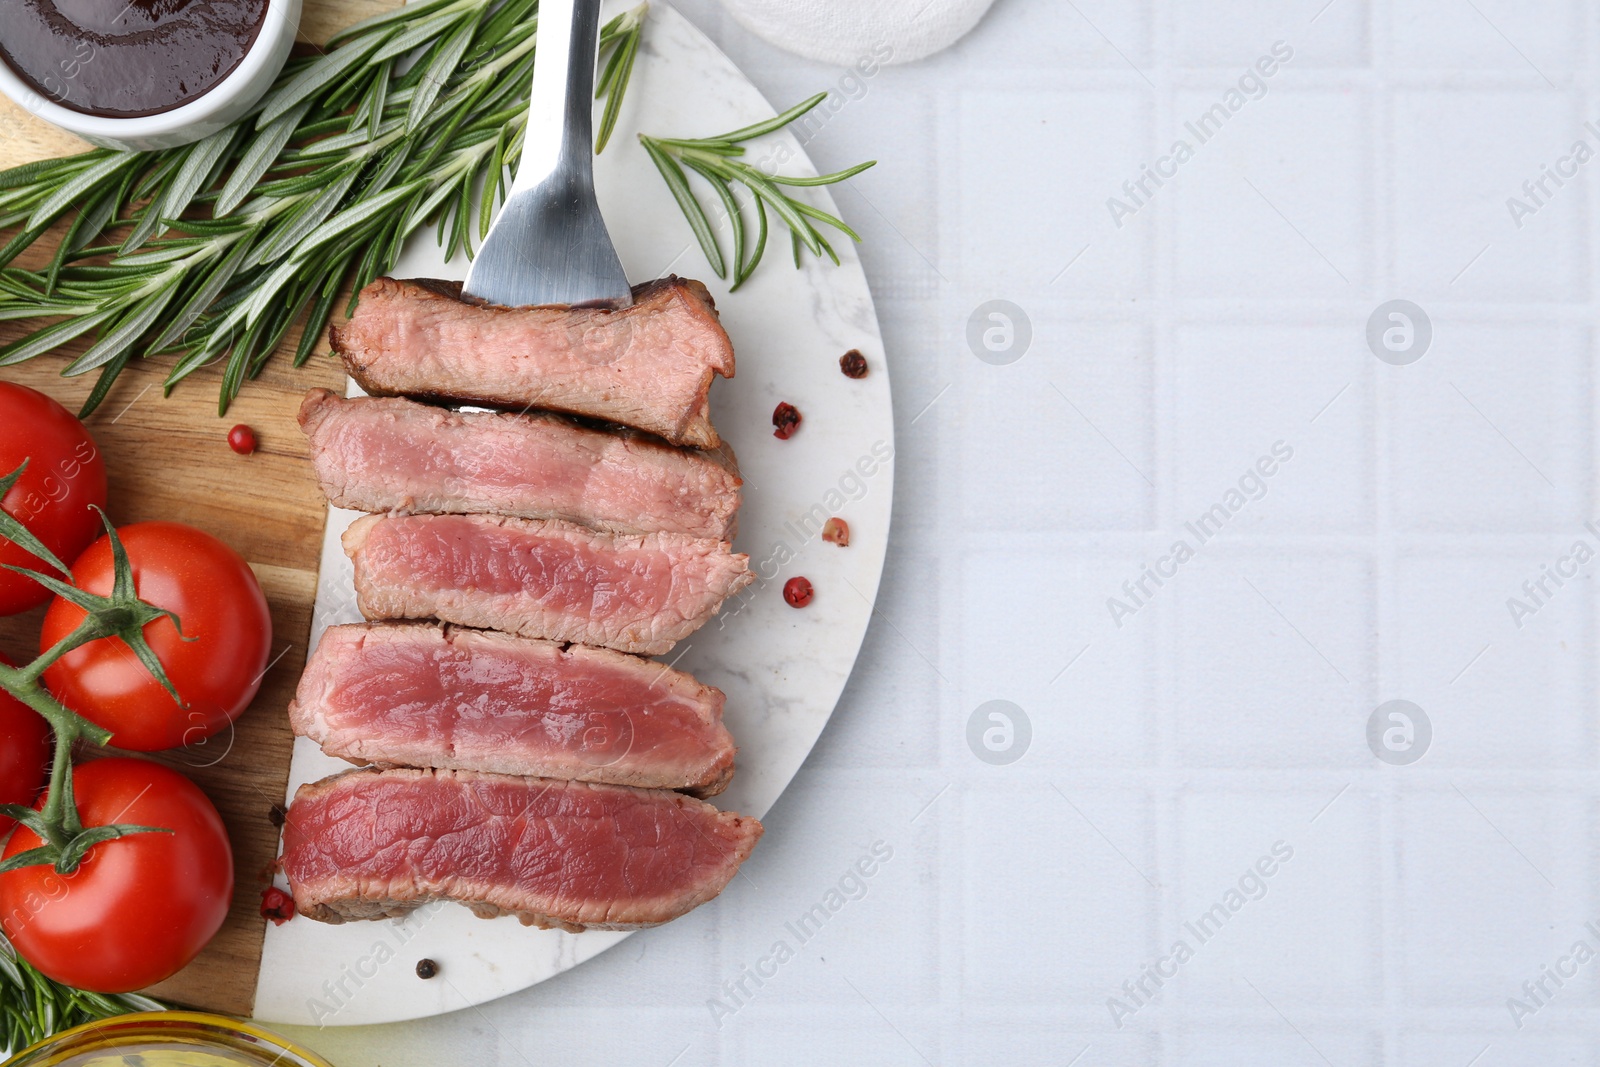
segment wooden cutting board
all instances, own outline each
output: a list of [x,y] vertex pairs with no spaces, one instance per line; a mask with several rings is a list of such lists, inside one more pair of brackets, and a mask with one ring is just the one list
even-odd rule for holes
[[[107,461],[110,483],[109,513],[117,525],[159,519],[188,523],[216,535],[246,556],[262,584],[272,609],[275,659],[255,701],[233,729],[190,751],[162,758],[191,776],[216,803],[229,829],[236,861],[236,893],[227,922],[207,950],[180,974],[154,988],[151,994],[186,1005],[248,1017],[254,1001],[265,923],[259,909],[278,843],[271,809],[284,799],[293,741],[285,713],[305,660],[326,509],[312,472],[304,439],[294,421],[304,391],[318,385],[342,390],[345,376],[324,345],[305,367],[295,370],[288,359],[299,337],[291,335],[258,380],[248,382],[225,418],[216,414],[220,372],[216,367],[194,374],[164,399],[161,385],[169,360],[129,367],[87,425]],[[0,167],[82,151],[88,146],[0,98]],[[18,366],[0,368],[0,378],[42,389],[76,413],[95,377],[61,378],[61,369],[86,346],[80,342]],[[340,27],[399,4],[400,0],[305,0],[301,40],[322,42]],[[0,621],[0,649],[22,662],[36,651],[42,610]],[[251,457],[236,456],[226,445],[228,429],[241,422],[256,430],[261,448]],[[35,269],[48,262],[49,236],[16,265]],[[0,345],[17,337],[28,324],[0,323]]]

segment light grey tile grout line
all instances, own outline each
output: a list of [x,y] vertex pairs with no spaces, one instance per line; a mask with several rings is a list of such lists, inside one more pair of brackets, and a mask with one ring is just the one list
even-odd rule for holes
[[[1371,462],[1372,492],[1372,586],[1375,600],[1370,663],[1376,690],[1363,694],[1369,704],[1401,694],[1389,692],[1388,680],[1396,671],[1381,635],[1392,633],[1399,616],[1398,560],[1393,541],[1394,520],[1392,419],[1386,417],[1395,403],[1388,366],[1367,365],[1367,373],[1372,375],[1371,397],[1373,425]],[[1385,1067],[1401,1067],[1398,1048],[1404,1009],[1401,962],[1389,947],[1400,944],[1403,901],[1398,862],[1400,777],[1390,775],[1376,788],[1377,818],[1375,876],[1380,879],[1371,924],[1376,927],[1384,1057]],[[1395,287],[1395,129],[1394,96],[1387,84],[1390,57],[1385,29],[1393,23],[1392,0],[1371,0],[1367,25],[1369,60],[1379,79],[1371,94],[1376,126],[1370,131],[1374,182],[1372,239],[1379,255],[1374,278],[1378,293],[1389,293]]]

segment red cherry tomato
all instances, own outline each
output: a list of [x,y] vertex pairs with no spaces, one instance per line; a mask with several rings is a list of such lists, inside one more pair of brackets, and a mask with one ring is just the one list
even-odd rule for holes
[[[137,751],[156,751],[197,743],[236,720],[254,698],[267,665],[272,637],[268,606],[258,581],[242,557],[224,543],[202,531],[176,523],[148,521],[119,529],[142,600],[179,615],[183,638],[165,617],[147,625],[143,634],[187,707],[180,707],[118,637],[103,638],[70,651],[44,673],[45,685],[64,705],[112,732],[112,746]],[[72,571],[79,587],[99,596],[111,593],[114,564],[109,539],[103,537],[80,556]],[[57,597],[45,615],[40,650],[47,649],[72,632],[86,616],[82,609]]]
[[[52,733],[46,719],[0,689],[0,804],[32,805],[47,778],[52,752]],[[13,820],[0,815],[0,837],[8,832],[14,824]],[[0,661],[10,665],[10,661],[0,656]]]
[[[190,962],[216,934],[228,911],[233,889],[233,859],[225,827],[215,807],[199,788],[178,772],[144,759],[105,757],[74,768],[74,793],[85,827],[116,823],[161,827],[171,833],[140,833],[94,845],[74,874],[62,876],[49,866],[29,866],[0,875],[0,927],[19,953],[47,976],[73,987],[107,993],[132,991],[165,979]],[[4,848],[6,858],[42,844],[34,832],[19,826]]]
[[[0,382],[0,476],[7,475],[27,460],[27,470],[0,502],[0,508],[20,522],[60,559],[69,564],[103,530],[100,519],[90,506],[105,507],[108,484],[103,460],[84,426],[54,400],[35,390],[14,383]],[[12,615],[44,603],[51,597],[47,589],[26,576],[0,568],[0,615]],[[0,563],[53,573],[45,563],[10,541],[0,538]]]

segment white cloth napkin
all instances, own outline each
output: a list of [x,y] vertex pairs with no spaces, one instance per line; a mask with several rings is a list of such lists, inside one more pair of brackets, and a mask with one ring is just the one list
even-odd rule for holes
[[739,24],[778,47],[825,63],[854,66],[862,62],[888,64],[912,62],[944,49],[971,30],[994,0],[721,0]]

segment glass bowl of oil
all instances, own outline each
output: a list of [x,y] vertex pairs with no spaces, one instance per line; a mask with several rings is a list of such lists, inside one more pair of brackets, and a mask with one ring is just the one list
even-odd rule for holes
[[324,1058],[254,1024],[220,1016],[196,1012],[168,1011],[131,1014],[85,1024],[44,1040],[5,1062],[4,1067],[124,1067],[133,1063],[142,1067],[331,1067]]

